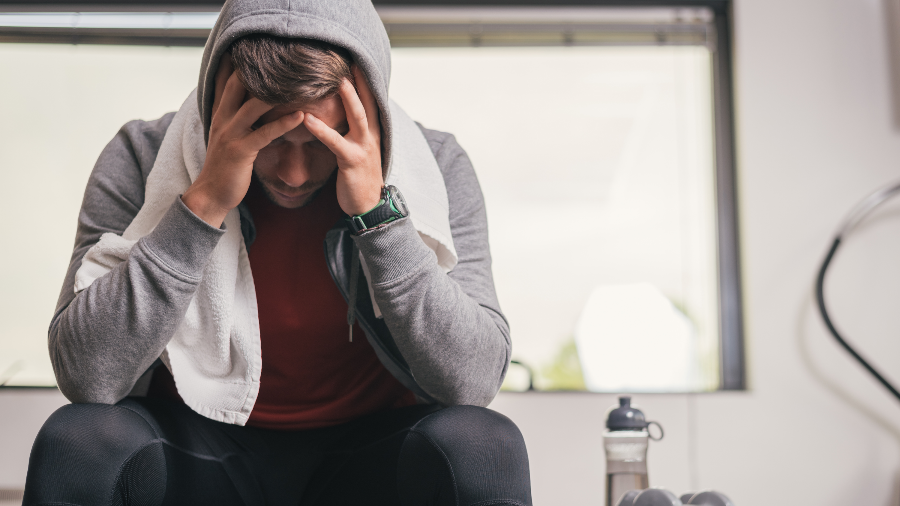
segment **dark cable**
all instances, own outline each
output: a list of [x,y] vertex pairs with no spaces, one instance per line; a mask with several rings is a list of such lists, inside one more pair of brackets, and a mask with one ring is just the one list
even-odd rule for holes
[[824,283],[826,272],[841,242],[840,234],[834,241],[819,271],[816,287],[817,300],[820,313],[826,325],[833,336],[844,349],[849,353],[888,390],[900,401],[900,392],[871,365],[843,338],[835,327],[830,318],[827,311],[824,296]]
[[528,374],[529,378],[529,385],[527,391],[535,391],[534,382],[534,372],[530,366],[518,360],[511,360],[510,363],[513,364],[518,365],[524,368]]

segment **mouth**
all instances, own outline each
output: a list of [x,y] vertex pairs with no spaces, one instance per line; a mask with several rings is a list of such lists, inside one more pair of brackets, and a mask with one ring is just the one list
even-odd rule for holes
[[262,178],[255,174],[256,180],[270,201],[281,207],[290,208],[295,208],[304,206],[313,199],[318,192],[327,184],[327,181],[308,181],[297,187],[286,186],[279,181]]
[[284,193],[280,191],[276,190],[270,188],[271,191],[279,197],[279,198],[292,203],[296,203],[301,202],[314,192],[310,191],[294,195]]

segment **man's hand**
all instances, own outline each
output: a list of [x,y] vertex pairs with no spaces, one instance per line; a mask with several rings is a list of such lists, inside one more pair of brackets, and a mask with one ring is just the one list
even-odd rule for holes
[[358,95],[352,83],[345,79],[340,89],[339,94],[345,108],[349,130],[346,136],[342,136],[322,121],[309,113],[305,114],[304,123],[308,130],[336,155],[338,168],[336,191],[339,205],[346,214],[353,216],[362,214],[374,208],[381,199],[381,189],[384,184],[381,163],[380,127],[377,104],[361,70],[354,65],[353,71],[356,84],[359,91]]
[[212,116],[206,160],[200,174],[182,197],[184,204],[199,217],[214,227],[220,227],[229,211],[240,203],[249,189],[254,162],[260,150],[277,138],[299,126],[304,121],[304,113],[300,111],[285,115],[254,130],[252,126],[259,118],[274,107],[252,97],[244,103],[247,92],[234,71],[230,56],[225,54],[217,72]]

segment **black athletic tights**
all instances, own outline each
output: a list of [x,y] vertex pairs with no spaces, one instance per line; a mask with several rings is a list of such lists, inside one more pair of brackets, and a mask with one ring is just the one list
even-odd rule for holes
[[79,404],[63,406],[50,417],[36,438],[30,459],[23,505],[80,505],[85,506],[144,505],[387,505],[532,506],[528,462],[524,441],[518,429],[508,418],[485,408],[461,406],[442,409],[432,406],[413,406],[371,415],[334,427],[302,431],[276,431],[219,423],[200,416],[187,407],[160,399],[129,398],[115,405]]

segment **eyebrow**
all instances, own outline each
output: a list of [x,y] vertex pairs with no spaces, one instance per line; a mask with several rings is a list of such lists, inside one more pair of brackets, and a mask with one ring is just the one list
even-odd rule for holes
[[[333,129],[342,136],[346,135],[350,131],[349,124],[346,120]],[[251,129],[255,131],[269,122],[262,123],[262,117],[255,122],[251,125]],[[283,135],[278,137],[279,138],[283,137]]]

